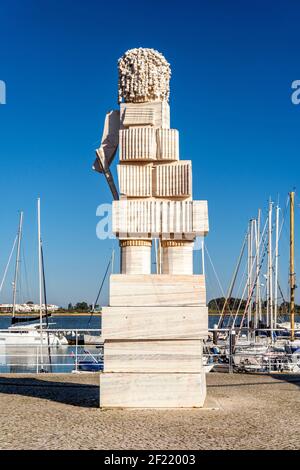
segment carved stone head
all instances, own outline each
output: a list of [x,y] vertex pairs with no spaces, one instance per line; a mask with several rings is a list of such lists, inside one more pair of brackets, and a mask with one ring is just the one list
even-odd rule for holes
[[129,103],[139,103],[155,101],[169,101],[169,85],[171,73],[170,66],[163,55],[154,49],[144,48],[136,48],[127,51],[118,61],[119,81],[119,89],[118,91],[119,103],[123,101]]

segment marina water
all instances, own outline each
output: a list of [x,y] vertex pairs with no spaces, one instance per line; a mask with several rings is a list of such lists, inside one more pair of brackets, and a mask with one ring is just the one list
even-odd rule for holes
[[[0,345],[0,373],[37,373],[42,367],[46,372],[59,373],[70,373],[77,369],[76,364],[81,360],[85,360],[91,353],[96,360],[101,356],[101,347],[94,345],[62,345],[49,348],[46,343],[41,351],[40,343],[37,344],[32,346],[19,345],[11,346]],[[97,315],[77,315],[55,315],[49,318],[49,328],[53,329],[73,331],[80,330],[86,330],[83,333],[94,335],[99,335],[101,328],[101,316]],[[8,329],[11,325],[11,316],[7,315],[0,315],[0,330]],[[209,315],[209,328],[212,329],[219,319],[219,315]],[[288,321],[288,318],[282,318],[282,321]],[[300,321],[298,316],[295,321]],[[88,330],[98,330],[97,332]]]
[[[76,347],[75,345],[62,345],[49,348],[46,343],[41,350],[39,341],[38,344],[30,346],[24,345],[14,345],[6,346],[0,343],[0,373],[34,373],[43,368],[46,372],[59,373],[66,373],[71,372],[76,369],[75,362],[85,358],[87,352],[92,354],[97,359],[101,353],[99,347],[95,346],[84,346],[80,344]],[[65,315],[57,315],[49,318],[49,328],[53,329],[73,331],[80,330],[87,330],[81,333],[94,334],[99,335],[101,331],[95,332],[88,330],[101,329],[101,317],[98,315]],[[11,316],[0,315],[0,330],[8,329],[11,325]]]

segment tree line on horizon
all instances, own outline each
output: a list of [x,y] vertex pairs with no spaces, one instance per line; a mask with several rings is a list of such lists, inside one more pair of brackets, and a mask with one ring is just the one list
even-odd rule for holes
[[[98,304],[94,306],[92,304],[88,304],[85,300],[72,305],[71,301],[66,308],[62,307],[59,308],[59,312],[66,313],[86,313],[90,312],[94,310],[101,311]],[[227,300],[227,304],[225,310],[226,311],[236,312],[240,304],[240,312],[242,313],[245,309],[247,304],[247,300],[234,297],[231,297]],[[218,313],[223,310],[226,299],[225,297],[212,298],[208,303],[208,307],[209,313]],[[290,305],[289,302],[283,301],[278,307],[278,314],[288,314]],[[267,301],[262,301],[262,310],[264,314],[267,309]],[[295,308],[296,314],[300,314],[300,305],[296,305]],[[257,303],[253,302],[253,309],[255,309]]]
[[90,312],[94,310],[99,310],[99,306],[98,304],[94,306],[91,304],[89,304],[85,301],[81,301],[73,305],[71,302],[68,304],[67,308],[61,307],[59,308],[59,312],[66,313],[66,312],[71,313],[86,313]]
[[[231,296],[227,301],[226,308],[225,306],[225,311],[229,311],[236,312],[240,304],[240,311],[242,312],[246,309],[247,301],[243,299],[232,297]],[[208,303],[208,307],[209,313],[218,313],[223,310],[226,299],[225,297],[212,298]],[[289,313],[290,302],[283,301],[278,307],[278,313],[283,314]],[[262,311],[266,313],[267,307],[267,301],[262,301]],[[295,309],[296,313],[300,314],[300,305],[295,305]],[[253,309],[255,309],[257,303],[253,302]]]

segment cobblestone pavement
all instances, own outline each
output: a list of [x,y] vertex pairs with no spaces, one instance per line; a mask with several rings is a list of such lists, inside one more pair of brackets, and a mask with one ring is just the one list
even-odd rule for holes
[[207,375],[208,389],[208,398],[204,410],[175,410],[102,410],[98,408],[99,378],[97,374],[75,375],[32,375],[28,376],[6,375],[0,376],[0,449],[192,449],[300,449],[300,376],[236,374],[211,373]]

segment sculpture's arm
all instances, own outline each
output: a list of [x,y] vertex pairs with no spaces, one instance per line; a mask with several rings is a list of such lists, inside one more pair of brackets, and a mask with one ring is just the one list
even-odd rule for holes
[[114,182],[113,177],[109,168],[115,156],[118,147],[119,141],[120,113],[118,110],[114,110],[107,113],[106,115],[103,133],[100,147],[96,151],[96,159],[93,166],[93,169],[98,172],[104,174],[108,183],[114,199],[116,200],[120,198]]
[[[118,147],[119,141],[120,115],[119,110],[115,110],[107,113],[105,119],[104,128],[100,147],[96,150],[97,158],[93,167],[95,171],[102,173],[107,170],[108,170],[115,156]],[[102,160],[101,161],[102,165],[99,165],[98,159]]]

